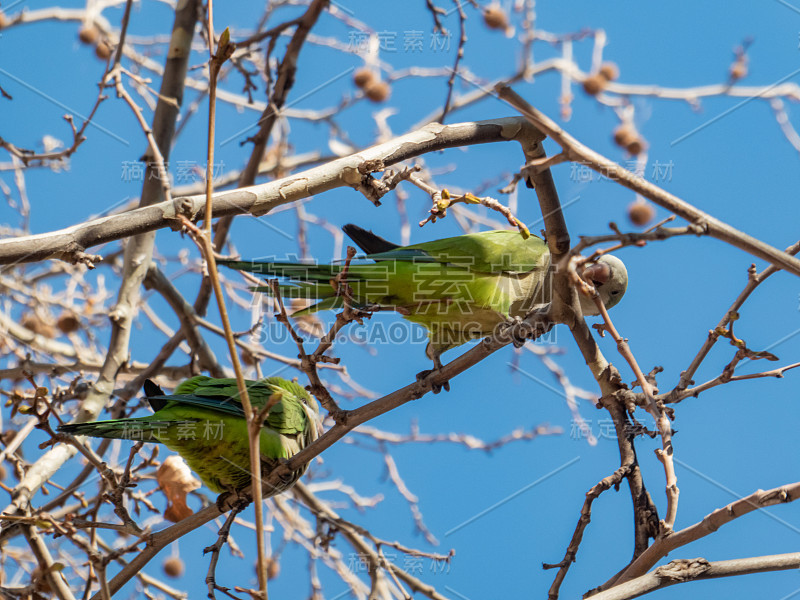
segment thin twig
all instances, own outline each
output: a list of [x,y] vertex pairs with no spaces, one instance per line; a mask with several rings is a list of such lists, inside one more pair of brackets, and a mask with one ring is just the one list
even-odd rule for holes
[[[775,273],[780,270],[772,264],[757,274],[754,265],[748,271],[748,280],[743,290],[732,304],[715,328],[709,331],[708,337],[688,367],[681,374],[676,390],[678,392],[685,389],[693,383],[692,379],[719,337],[719,331],[724,330],[738,313],[744,303],[758,286]],[[785,250],[786,254],[795,255],[800,251],[800,240]]]
[[[234,46],[230,41],[229,31],[226,29],[221,35],[215,52],[209,47],[211,55],[209,66],[209,112],[206,180],[205,230],[198,236],[208,268],[208,274],[211,281],[224,330],[229,352],[235,375],[240,402],[246,415],[249,445],[250,469],[255,510],[258,576],[259,587],[263,600],[268,600],[265,541],[262,534],[264,521],[263,513],[261,460],[259,443],[262,423],[251,403],[236,347],[234,336],[228,314],[217,268],[212,236],[212,218],[213,178],[216,92],[217,76],[222,65],[233,54]],[[213,7],[209,1],[208,14],[209,42],[213,45]]]
[[613,487],[618,487],[622,480],[630,473],[632,465],[624,465],[596,484],[587,492],[581,514],[570,542],[567,548],[564,558],[557,564],[543,564],[544,569],[559,568],[548,594],[549,600],[557,600],[560,587],[571,565],[576,559],[578,550],[585,530],[591,520],[591,510],[593,501],[605,491]]
[[208,586],[208,598],[215,598],[214,591],[219,589],[215,577],[215,571],[221,550],[228,540],[231,527],[235,519],[238,515],[248,504],[243,502],[233,508],[230,512],[223,525],[218,532],[218,538],[212,546],[206,547],[203,551],[204,554],[212,553],[207,574],[205,581]]
[[614,162],[585,146],[561,129],[555,122],[533,107],[507,86],[501,85],[496,90],[499,97],[513,106],[528,119],[530,123],[545,133],[558,143],[571,161],[578,162],[617,182],[694,224],[706,229],[709,235],[743,250],[795,275],[800,277],[800,260],[736,229],[629,171]]
[[646,408],[656,422],[662,442],[662,448],[655,453],[664,466],[666,482],[667,508],[666,515],[662,522],[661,537],[671,534],[677,515],[677,511],[679,492],[673,457],[672,429],[667,409],[655,400],[653,388],[649,380],[642,372],[628,344],[627,339],[623,339],[614,326],[600,297],[596,295],[594,300],[603,320],[602,329],[608,332],[617,344],[618,351],[628,363],[644,393],[647,403]]

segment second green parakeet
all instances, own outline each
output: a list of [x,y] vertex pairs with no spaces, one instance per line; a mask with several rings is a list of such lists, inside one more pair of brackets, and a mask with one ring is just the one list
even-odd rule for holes
[[[154,414],[143,417],[67,424],[59,427],[59,431],[75,435],[161,443],[182,456],[188,465],[212,492],[239,492],[251,483],[247,423],[235,379],[200,376],[191,377],[176,387],[173,394],[166,394],[150,379],[145,382],[145,394]],[[300,384],[278,377],[271,377],[255,381],[245,381],[251,403],[256,410],[269,406],[260,434],[260,451],[263,476],[267,476],[283,459],[292,457],[318,437],[318,404]],[[307,470],[305,465],[291,473],[287,479],[263,494],[268,496],[281,492],[290,487]]]

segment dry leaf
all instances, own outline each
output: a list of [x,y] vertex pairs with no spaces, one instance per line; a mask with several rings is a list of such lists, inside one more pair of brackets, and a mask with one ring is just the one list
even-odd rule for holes
[[177,522],[192,515],[193,511],[189,508],[186,502],[187,494],[201,486],[200,481],[195,478],[188,466],[180,456],[174,455],[165,459],[156,474],[156,478],[168,501],[168,505],[163,517],[172,522]]

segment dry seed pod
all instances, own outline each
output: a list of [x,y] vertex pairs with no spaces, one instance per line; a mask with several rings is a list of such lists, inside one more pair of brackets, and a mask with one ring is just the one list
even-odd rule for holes
[[78,37],[81,43],[89,45],[95,45],[100,37],[100,32],[98,28],[93,24],[83,26],[78,33]]
[[508,28],[509,24],[507,15],[505,11],[499,4],[494,3],[484,9],[483,14],[485,24],[491,29],[500,30],[505,30]]
[[278,576],[280,572],[280,564],[277,560],[272,557],[268,557],[266,561],[267,563],[267,580],[273,580]]
[[162,566],[165,574],[172,578],[178,578],[182,576],[184,572],[184,562],[178,557],[173,556],[165,559]]
[[20,324],[24,327],[35,333],[51,339],[56,337],[56,330],[51,324],[46,322],[35,313],[26,313],[21,319]]
[[95,47],[95,53],[97,57],[103,60],[107,60],[111,56],[112,50],[110,44],[106,41],[102,39]]
[[604,62],[600,67],[598,74],[602,77],[608,81],[612,81],[616,80],[619,76],[619,69],[615,63],[611,62]]
[[630,124],[623,124],[614,129],[613,136],[614,142],[619,146],[625,148],[639,137],[638,133]]
[[61,332],[65,334],[73,333],[78,330],[80,326],[80,321],[73,311],[66,310],[61,313],[57,321],[56,325]]
[[644,227],[655,218],[655,210],[651,204],[643,200],[640,199],[633,202],[629,205],[627,210],[629,219],[635,226]]
[[591,75],[583,81],[583,87],[585,92],[590,95],[595,95],[602,91],[606,87],[608,80],[606,79],[598,73],[598,74]]
[[375,81],[365,88],[364,92],[367,98],[372,101],[377,103],[386,101],[391,96],[391,89],[388,83],[383,81]]
[[630,142],[625,148],[628,153],[635,156],[641,153],[645,150],[647,146],[645,141],[640,136]]
[[355,71],[353,78],[354,83],[358,88],[363,89],[375,82],[377,78],[373,70],[367,67],[363,67]]

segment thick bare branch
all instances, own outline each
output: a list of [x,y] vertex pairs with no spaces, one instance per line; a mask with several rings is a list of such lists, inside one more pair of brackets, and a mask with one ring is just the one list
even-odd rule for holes
[[579,162],[628,188],[692,223],[702,227],[712,236],[745,251],[795,275],[800,276],[800,260],[736,229],[633,173],[584,145],[561,129],[554,121],[533,107],[507,86],[499,86],[497,90],[499,96],[520,111],[530,122],[557,142],[571,161]]
[[[371,177],[371,173],[420,155],[453,147],[494,142],[514,141],[525,142],[541,135],[522,118],[514,117],[445,126],[433,123],[411,133],[354,154],[285,178],[259,185],[213,194],[213,217],[244,214],[264,215],[276,207],[339,187],[361,188]],[[201,194],[141,207],[122,214],[99,218],[57,231],[0,241],[0,264],[15,264],[53,258],[70,260],[76,253],[97,245],[133,235],[168,227],[179,228],[181,215],[193,221],[201,219],[205,208],[205,195]]]
[[[553,321],[566,324],[579,347],[585,361],[601,390],[601,405],[609,411],[614,422],[620,455],[620,468],[625,470],[634,510],[634,557],[644,551],[650,538],[654,535],[652,520],[657,511],[645,487],[637,459],[625,409],[614,395],[622,389],[619,373],[605,358],[582,315],[577,290],[570,279],[568,271],[564,266],[570,253],[570,238],[554,181],[549,168],[529,171],[529,184],[534,186],[546,227],[546,236],[551,255],[551,263],[554,267],[552,281],[552,299],[549,309],[549,316]],[[546,161],[546,155],[540,139],[531,147],[526,149],[526,158],[530,161]],[[566,573],[566,569],[558,574],[551,589],[551,597],[557,597],[559,587]]]
[[740,499],[714,511],[698,522],[672,534],[658,539],[641,555],[623,570],[597,589],[597,591],[605,590],[640,576],[673,550],[715,532],[722,526],[755,510],[773,505],[792,502],[800,496],[800,481],[764,491],[759,490],[750,495]]
[[710,562],[702,558],[674,560],[666,565],[659,567],[650,573],[591,597],[597,600],[628,600],[668,586],[692,581],[792,569],[800,568],[800,553],[787,553],[775,555],[762,556]]
[[197,316],[193,308],[179,292],[172,283],[156,265],[151,264],[144,281],[145,287],[157,290],[169,304],[180,320],[183,333],[187,341],[198,359],[200,368],[208,371],[215,377],[225,377],[225,372],[217,361],[212,351],[199,332],[197,326]]

